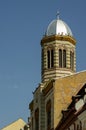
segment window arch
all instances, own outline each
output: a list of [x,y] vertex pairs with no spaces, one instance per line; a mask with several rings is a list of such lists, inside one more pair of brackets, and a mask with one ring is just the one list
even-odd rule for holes
[[70,67],[73,71],[74,69],[74,52],[70,51]]
[[62,68],[62,51],[63,50],[59,49],[59,67]]
[[54,67],[54,52],[52,48],[51,53],[51,67]]
[[66,50],[63,50],[63,68],[66,68]]
[[48,49],[47,54],[47,58],[48,60],[47,59],[48,63],[48,68],[50,68],[50,51]]
[[39,130],[39,110],[38,107],[35,111],[35,130]]
[[46,105],[46,111],[47,115],[46,113],[47,117],[47,130],[50,130],[51,128],[51,100],[49,100]]
[[59,67],[62,68],[66,68],[66,50],[65,49],[61,50],[63,49],[59,49]]
[[51,49],[47,51],[47,67],[50,68],[54,67],[54,51],[55,50]]

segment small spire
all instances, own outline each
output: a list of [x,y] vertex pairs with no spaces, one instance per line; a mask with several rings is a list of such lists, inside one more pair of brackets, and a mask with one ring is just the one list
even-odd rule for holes
[[60,13],[61,12],[57,11],[56,18],[59,19]]

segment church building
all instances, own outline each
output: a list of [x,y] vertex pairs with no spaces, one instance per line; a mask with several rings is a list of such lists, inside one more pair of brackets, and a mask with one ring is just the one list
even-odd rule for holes
[[77,74],[76,69],[76,41],[70,28],[63,20],[59,18],[59,15],[55,20],[51,21],[46,30],[45,34],[41,40],[41,82],[37,87],[33,93],[33,98],[29,105],[30,113],[29,124],[30,130],[86,130],[86,71],[78,72]]

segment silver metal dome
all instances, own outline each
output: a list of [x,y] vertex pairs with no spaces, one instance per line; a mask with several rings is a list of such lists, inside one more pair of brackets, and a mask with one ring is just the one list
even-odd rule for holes
[[53,20],[48,26],[46,33],[47,36],[56,35],[66,35],[73,36],[72,32],[68,25],[63,21],[59,19],[55,19],[57,20]]

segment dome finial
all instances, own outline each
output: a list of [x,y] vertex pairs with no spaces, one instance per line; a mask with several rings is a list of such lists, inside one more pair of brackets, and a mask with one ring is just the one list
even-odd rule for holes
[[57,11],[56,18],[59,19],[60,13],[61,12]]

